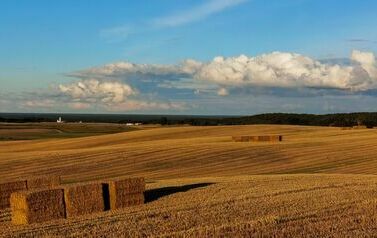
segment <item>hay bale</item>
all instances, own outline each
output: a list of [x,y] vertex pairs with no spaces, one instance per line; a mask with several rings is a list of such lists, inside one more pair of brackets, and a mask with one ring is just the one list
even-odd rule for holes
[[27,189],[26,181],[24,180],[19,180],[21,181],[16,181],[1,183],[0,186],[0,210],[2,210],[10,207],[10,198],[12,193],[15,192],[22,191]]
[[129,194],[123,198],[122,203],[122,207],[128,207],[133,206],[140,205],[144,204],[145,196],[144,198],[144,193],[139,193],[135,194]]
[[238,142],[242,142],[242,136],[233,136],[232,139],[233,141]]
[[241,137],[239,136],[232,136],[232,140],[236,142],[240,142],[241,141]]
[[265,136],[255,136],[251,137],[251,141],[256,142],[279,142],[283,140],[283,136],[279,135],[267,135]]
[[241,141],[244,142],[249,142],[250,140],[250,136],[241,136]]
[[354,126],[351,128],[356,129],[367,129],[367,126],[361,125],[357,125],[359,126]]
[[283,140],[283,136],[281,135],[274,135],[270,136],[270,141],[275,142],[279,142]]
[[250,137],[248,136],[234,136],[232,137],[233,141],[238,142],[246,142],[250,141]]
[[52,188],[57,186],[61,184],[60,178],[59,176],[51,175],[45,175],[43,176],[38,176],[28,177],[27,180],[27,188],[30,189],[39,189],[44,188],[42,189]]
[[233,141],[238,142],[267,142],[274,141],[274,142],[278,141],[282,141],[282,138],[284,138],[280,135],[267,135],[265,136],[234,136],[232,137]]
[[249,136],[249,141],[252,142],[258,142],[259,139],[258,138],[260,137],[256,136]]
[[104,191],[102,183],[89,183],[87,184],[78,184],[64,187],[64,196],[66,208],[66,215],[69,219],[69,217],[74,217],[82,215],[87,214],[95,213],[105,211],[105,197],[103,196],[108,196],[108,194],[104,194]]
[[269,136],[258,136],[258,137],[257,141],[262,142],[266,142],[271,141],[271,137]]
[[10,201],[11,205],[12,217],[12,223],[18,225],[44,222],[52,220],[57,219],[65,218],[65,214],[64,195],[63,189],[52,189],[50,190],[32,190],[12,193]]
[[3,183],[0,184],[0,210],[5,209],[10,207],[10,197],[12,193],[29,189],[50,188],[51,188],[60,184],[60,177],[58,176],[35,176],[33,177],[23,178],[16,181],[14,181]]
[[129,194],[118,192],[120,191],[116,191],[116,194],[110,192],[110,206],[111,210],[112,210],[129,207],[132,206],[140,205],[144,204],[144,193]]
[[122,179],[112,180],[105,183],[108,185],[110,209],[114,209],[123,208],[129,206],[143,204],[144,202],[145,181],[144,178],[120,178]]

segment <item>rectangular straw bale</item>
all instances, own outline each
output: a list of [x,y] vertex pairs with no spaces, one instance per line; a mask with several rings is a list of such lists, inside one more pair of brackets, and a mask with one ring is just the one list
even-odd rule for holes
[[113,187],[118,190],[120,190],[125,193],[127,194],[142,193],[145,191],[145,182],[144,178],[140,177],[134,177],[132,178],[122,178],[114,179],[109,181],[110,188]]
[[266,142],[267,140],[273,142],[282,141],[282,136],[280,135],[270,135],[272,136],[268,136],[268,140],[266,137]]
[[249,136],[234,136],[232,137],[233,141],[238,142],[248,142],[250,140]]
[[241,141],[241,137],[239,136],[232,136],[232,140],[236,142],[240,142]]
[[250,136],[242,136],[241,139],[243,142],[249,142],[250,140]]
[[258,136],[249,136],[249,140],[250,142],[254,142],[258,141]]
[[125,196],[122,200],[122,204],[121,202],[122,207],[126,207],[138,205],[144,204],[144,194],[142,193],[139,193],[135,194],[129,194]]
[[144,203],[145,182],[144,178],[124,178],[122,179],[112,180],[107,182],[108,186],[110,202],[110,209],[116,209]]
[[60,185],[60,177],[55,175],[45,175],[41,176],[36,176],[28,177],[27,180],[27,188],[30,189],[39,189],[52,188],[57,186]]
[[233,141],[238,142],[242,142],[243,141],[243,137],[241,136],[233,136],[232,139]]
[[271,137],[269,136],[258,136],[258,141],[263,142],[271,141]]
[[283,137],[280,135],[264,135],[260,136],[252,136],[250,137],[252,142],[273,142],[282,141]]
[[27,189],[26,181],[24,180],[19,180],[21,181],[16,181],[1,183],[0,186],[0,210],[2,210],[10,207],[10,199],[11,195],[13,192],[22,191]]
[[66,208],[66,215],[69,219],[69,217],[74,217],[86,214],[101,212],[105,210],[105,202],[104,195],[109,196],[103,193],[103,187],[102,183],[88,183],[86,184],[79,184],[67,186],[64,187],[64,196]]
[[12,223],[18,225],[25,224],[38,223],[52,220],[56,219],[65,218],[65,214],[64,195],[63,189],[51,189],[49,190],[34,190],[24,191],[12,193],[10,201],[11,205],[12,217]]
[[138,205],[144,204],[144,193],[128,194],[117,191],[113,192],[110,189],[110,207],[112,210],[122,208]]
[[353,126],[353,129],[367,129],[367,126],[360,125],[358,126]]

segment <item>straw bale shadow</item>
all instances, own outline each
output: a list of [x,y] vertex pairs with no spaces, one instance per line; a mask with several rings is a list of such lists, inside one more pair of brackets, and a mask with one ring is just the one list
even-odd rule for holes
[[199,183],[195,184],[192,184],[180,186],[175,186],[159,188],[144,191],[145,200],[145,204],[146,203],[152,202],[166,196],[181,192],[186,192],[193,189],[205,187],[206,187],[215,183]]

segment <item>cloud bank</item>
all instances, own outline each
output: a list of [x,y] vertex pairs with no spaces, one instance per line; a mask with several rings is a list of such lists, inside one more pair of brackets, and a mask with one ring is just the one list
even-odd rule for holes
[[350,66],[330,65],[321,63],[318,61],[302,55],[293,53],[275,52],[254,57],[248,57],[244,55],[229,58],[217,57],[210,62],[203,65],[194,76],[195,79],[210,81],[221,85],[234,86],[250,86],[273,87],[289,88],[296,87],[319,88],[330,88],[359,91],[374,89],[377,87],[377,77],[375,57],[372,53],[353,51],[351,57],[355,65]]
[[61,84],[60,83],[59,88],[60,92],[70,97],[74,100],[83,100],[87,102],[97,102],[99,101],[105,103],[120,103],[125,101],[127,97],[137,94],[135,89],[128,85],[123,83],[117,82],[101,82],[97,80],[93,79],[87,79],[89,80],[84,80],[65,85]]
[[376,56],[371,52],[365,52],[354,50],[350,55],[349,59],[323,60],[318,60],[300,54],[288,52],[275,52],[254,56],[243,55],[232,57],[219,56],[209,61],[204,62],[188,59],[176,64],[137,64],[129,62],[121,62],[108,64],[79,71],[69,74],[74,80],[68,83],[62,83],[41,91],[25,92],[18,95],[0,94],[0,105],[4,107],[13,103],[18,104],[22,108],[51,110],[55,108],[65,108],[65,111],[110,112],[176,113],[204,113],[226,112],[234,114],[241,113],[247,114],[272,111],[307,112],[308,107],[316,112],[327,112],[331,110],[339,112],[347,112],[347,108],[354,106],[362,100],[369,103],[362,110],[371,110],[375,107],[370,103],[375,101],[377,94],[377,65]]
[[[176,103],[153,101],[148,101],[144,98],[135,98],[139,93],[136,89],[125,83],[115,81],[92,79],[84,79],[68,84],[61,84],[57,86],[59,96],[66,102],[71,109],[81,110],[82,109],[88,109],[94,106],[99,107],[107,111],[114,111],[118,112],[125,111],[156,110],[182,110],[185,108],[183,103]],[[38,102],[34,102],[36,105]]]
[[[172,65],[135,64],[127,62],[120,62],[86,70],[75,73],[74,76],[81,78],[93,77],[98,78],[107,78],[111,77],[121,79],[126,81],[132,77],[136,77],[143,78],[147,77],[152,81],[157,79],[168,78],[175,82],[170,84],[170,87],[180,87],[179,81],[183,81],[187,86],[187,78],[191,79],[191,87],[194,87],[202,82],[218,86],[218,95],[228,95],[228,89],[235,88],[255,87],[274,88],[299,88],[322,89],[334,89],[357,92],[362,91],[372,90],[377,88],[377,67],[375,55],[370,52],[363,52],[355,50],[350,57],[351,65],[347,65],[323,63],[314,59],[300,54],[285,52],[274,52],[253,57],[242,55],[235,57],[215,57],[212,61],[206,62],[201,62],[190,59],[186,60],[179,64]],[[165,81],[163,84],[169,88],[169,83]]]

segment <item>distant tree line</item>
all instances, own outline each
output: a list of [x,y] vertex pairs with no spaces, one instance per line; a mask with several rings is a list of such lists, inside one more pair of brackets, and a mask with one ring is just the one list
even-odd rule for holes
[[14,118],[6,118],[0,117],[0,122],[15,123],[22,123],[45,122],[55,122],[57,121],[49,118],[37,117],[32,117]]
[[[262,114],[251,116],[232,117],[210,116],[168,116],[148,116],[142,120],[138,118],[134,120],[116,120],[115,117],[110,120],[106,120],[107,118],[84,120],[87,122],[107,122],[116,123],[141,122],[144,124],[179,125],[207,126],[224,125],[240,125],[263,124],[274,124],[297,125],[320,126],[326,126],[349,127],[359,125],[364,125],[368,127],[377,127],[377,113],[352,113],[319,115],[311,114],[299,114],[277,113],[270,113],[268,114]],[[49,117],[38,116],[40,117],[36,117],[0,118],[0,122],[26,123],[27,122],[50,122],[57,121]]]
[[322,126],[350,127],[358,125],[364,125],[368,127],[373,127],[377,126],[377,113],[361,113],[339,114],[316,115],[312,114],[298,114],[276,113],[272,113],[268,114],[261,114],[252,116],[236,117],[212,118],[197,118],[175,119],[170,119],[166,117],[162,117],[159,119],[151,120],[145,123],[168,125],[184,125],[203,126],[226,125],[241,125],[262,124],[295,125]]

